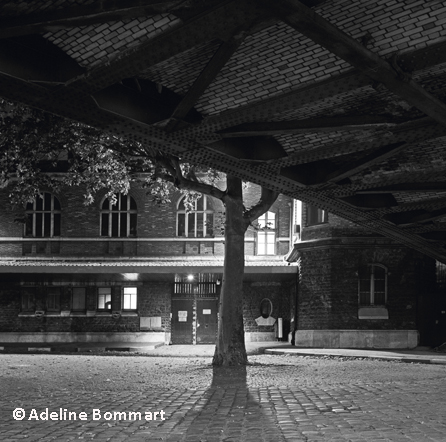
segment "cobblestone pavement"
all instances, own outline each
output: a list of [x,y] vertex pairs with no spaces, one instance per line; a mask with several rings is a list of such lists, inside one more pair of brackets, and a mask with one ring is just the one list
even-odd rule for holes
[[[411,381],[371,382],[366,377],[361,381],[327,384],[322,378],[317,383],[282,387],[275,385],[252,387],[250,368],[227,369],[210,367],[206,360],[213,381],[204,388],[190,388],[187,382],[188,372],[172,374],[181,377],[182,388],[151,387],[147,389],[78,389],[74,384],[63,389],[55,380],[54,389],[49,388],[47,383],[41,382],[38,372],[21,384],[17,377],[0,377],[0,382],[16,383],[0,387],[0,438],[2,442],[25,440],[30,441],[182,441],[188,442],[213,441],[404,441],[446,441],[446,367],[438,367],[392,363],[391,369],[417,370]],[[13,420],[13,411],[22,408],[26,414],[23,420]],[[71,357],[69,364],[85,364],[81,356]],[[292,357],[291,366],[305,363],[302,357]],[[55,361],[51,355],[46,355],[45,364],[51,364]],[[122,365],[136,358],[121,356]],[[389,370],[389,363],[381,362],[383,370]],[[423,370],[430,370],[428,379],[423,378]],[[107,356],[91,356],[89,360],[97,358],[104,360]],[[282,370],[284,364],[278,364],[273,370]],[[31,355],[21,356],[22,363]],[[0,354],[0,365],[5,356]],[[48,409],[48,420],[43,413]]]

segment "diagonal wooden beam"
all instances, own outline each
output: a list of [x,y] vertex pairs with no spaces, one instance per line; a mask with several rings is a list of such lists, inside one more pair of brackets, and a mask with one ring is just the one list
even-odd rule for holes
[[247,123],[222,130],[217,133],[224,138],[277,135],[284,134],[293,134],[319,132],[358,131],[363,131],[380,128],[383,129],[394,127],[397,123],[401,123],[401,121],[380,116],[346,116],[344,117],[311,118],[302,120],[270,121]]
[[165,128],[167,132],[173,131],[176,127],[179,121],[185,118],[188,113],[202,94],[213,81],[221,70],[237,50],[244,40],[247,34],[245,31],[237,31],[230,39],[222,43],[209,62],[200,74],[176,108],[172,114],[169,122]]
[[93,2],[87,5],[69,7],[65,6],[63,8],[31,14],[16,16],[7,16],[3,15],[0,19],[0,38],[7,38],[25,35],[43,33],[60,29],[76,27],[121,20],[127,18],[132,18],[153,15],[168,12],[181,2],[177,1],[141,0],[104,0],[99,2]]
[[333,25],[297,0],[280,0],[273,5],[269,2],[263,1],[265,6],[290,26],[347,62],[375,81],[382,83],[391,91],[441,124],[446,125],[446,105],[421,87],[402,71],[366,48],[357,41]]

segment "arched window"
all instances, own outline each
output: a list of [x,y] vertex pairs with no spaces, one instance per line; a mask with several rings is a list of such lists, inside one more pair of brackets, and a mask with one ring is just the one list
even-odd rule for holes
[[25,235],[33,237],[49,237],[60,236],[61,224],[61,208],[59,200],[52,194],[44,192],[43,197],[37,196],[33,202],[27,203],[26,208],[26,212]]
[[100,225],[101,236],[108,237],[125,237],[136,236],[137,230],[137,208],[135,200],[129,195],[117,194],[115,203],[114,205],[110,199],[105,199],[102,205],[101,212],[101,227]]
[[378,264],[370,264],[360,268],[358,274],[359,300],[359,304],[363,306],[374,306],[378,305],[381,306],[385,305],[387,301],[387,270],[385,266]]
[[276,213],[268,211],[264,214],[258,218],[258,228],[261,229],[257,231],[257,255],[275,255],[276,239]]
[[181,199],[178,205],[177,216],[177,236],[188,237],[209,237],[213,235],[213,230],[214,212],[211,198],[204,195],[194,203],[193,210],[187,213],[184,203],[184,198]]

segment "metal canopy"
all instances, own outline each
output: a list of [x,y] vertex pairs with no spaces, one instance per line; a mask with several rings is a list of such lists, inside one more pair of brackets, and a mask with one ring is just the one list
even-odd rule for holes
[[0,2],[0,95],[122,135],[190,161],[206,164],[320,207],[446,263],[446,103],[446,6],[442,2],[358,1],[235,0],[231,1],[67,0]]

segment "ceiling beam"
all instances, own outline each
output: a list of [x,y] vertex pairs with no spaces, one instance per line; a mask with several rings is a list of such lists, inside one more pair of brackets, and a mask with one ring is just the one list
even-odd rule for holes
[[244,40],[247,34],[246,32],[238,30],[230,39],[222,43],[206,66],[200,74],[176,108],[172,114],[169,122],[165,128],[167,132],[174,131],[179,121],[183,120],[199,98],[216,77],[221,70],[237,50]]
[[401,122],[391,118],[382,116],[366,116],[352,116],[336,117],[312,118],[301,120],[273,121],[268,121],[248,123],[224,129],[218,132],[223,138],[254,136],[262,136],[286,134],[292,134],[322,132],[353,131],[365,131],[380,128],[386,129],[392,127]]
[[396,63],[391,64],[366,48],[360,43],[320,16],[297,0],[279,0],[273,4],[264,1],[265,6],[290,26],[350,64],[372,79],[386,86],[389,90],[402,98],[410,104],[416,107],[439,123],[446,126],[446,104],[429,93],[411,79],[409,75],[403,72]]
[[14,16],[3,15],[0,19],[0,38],[7,38],[25,35],[52,32],[61,29],[85,26],[137,17],[144,17],[167,12],[171,10],[180,3],[176,1],[143,0],[105,0],[98,2],[93,2],[87,5],[77,6],[65,6],[59,9],[47,10],[33,14]]
[[368,188],[370,189],[359,190],[354,193],[358,194],[365,194],[372,193],[370,194],[385,193],[408,193],[431,192],[446,192],[446,182],[409,182],[405,183],[376,187]]
[[[284,112],[298,109],[306,105],[363,87],[373,85],[374,81],[356,69],[344,73],[335,75],[330,78],[306,84],[297,85],[296,89],[270,97],[209,117],[199,125],[183,130],[186,137],[217,131],[243,123],[263,120],[267,121]],[[431,67],[446,62],[446,41],[442,41],[425,48],[409,51],[399,55],[398,60],[399,65],[411,70],[417,70]],[[220,139],[222,135],[217,135],[214,140]]]

